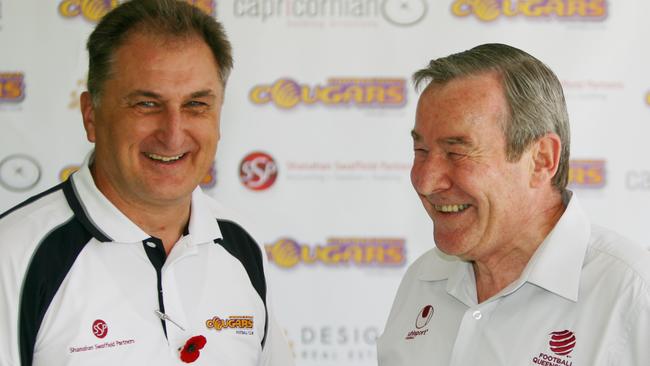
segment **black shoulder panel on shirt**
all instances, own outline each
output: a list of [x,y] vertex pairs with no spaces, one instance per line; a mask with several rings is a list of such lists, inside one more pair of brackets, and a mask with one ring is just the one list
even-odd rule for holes
[[91,233],[95,238],[101,242],[108,242],[112,240],[99,230],[95,224],[93,224],[83,207],[76,193],[73,184],[69,178],[63,185],[63,191],[69,206],[70,206],[79,222],[85,227],[87,231]]
[[268,329],[268,312],[266,309],[266,283],[264,273],[262,254],[260,247],[254,239],[239,225],[231,221],[217,220],[223,237],[223,239],[216,239],[215,242],[223,247],[232,255],[240,261],[246,270],[252,284],[264,303],[266,315],[265,320],[265,331],[262,342],[262,346],[264,346]]
[[80,253],[92,236],[81,223],[74,217],[67,222],[56,228],[43,239],[34,253],[25,275],[21,293],[19,316],[19,342],[21,362],[21,366],[31,366],[33,361],[33,353],[37,335],[45,314],[61,284]]
[[62,189],[64,182],[49,189],[33,196],[13,207],[3,213],[0,214],[0,219],[4,218],[4,217],[13,212],[41,198],[58,190]]

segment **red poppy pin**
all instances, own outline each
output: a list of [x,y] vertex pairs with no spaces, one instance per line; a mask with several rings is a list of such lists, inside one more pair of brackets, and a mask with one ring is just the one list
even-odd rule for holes
[[183,347],[180,352],[180,357],[183,362],[187,363],[191,363],[197,360],[200,355],[200,351],[205,345],[207,341],[205,337],[200,335],[189,338]]

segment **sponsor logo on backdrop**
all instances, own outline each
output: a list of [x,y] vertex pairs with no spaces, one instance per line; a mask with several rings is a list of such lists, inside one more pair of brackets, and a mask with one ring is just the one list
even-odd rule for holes
[[628,171],[626,175],[626,186],[628,190],[637,191],[650,191],[650,170],[637,170],[633,171]]
[[556,366],[572,366],[571,356],[570,355],[576,345],[576,338],[574,332],[567,330],[560,331],[556,331],[549,334],[549,350],[553,354],[541,352],[538,356],[533,357],[532,361],[535,365]]
[[569,170],[569,187],[574,188],[601,188],[605,186],[606,180],[605,160],[571,160]]
[[264,246],[270,262],[281,268],[289,269],[299,265],[311,267],[317,264],[333,267],[348,267],[352,265],[361,267],[397,267],[403,265],[406,260],[406,253],[405,238],[361,238],[357,237],[329,238],[325,244],[312,244],[300,243],[292,238],[284,237]]
[[278,173],[278,168],[276,163],[272,156],[264,152],[256,151],[245,156],[240,163],[239,172],[240,180],[243,185],[250,190],[259,191],[265,190],[271,187],[276,181]]
[[308,27],[340,26],[347,27],[375,27],[382,23],[385,23],[402,27],[415,25],[424,19],[428,9],[427,0],[233,0],[233,15],[238,18],[257,19],[263,23],[274,20],[286,20],[289,26]]
[[31,156],[23,154],[15,154],[6,157],[0,161],[0,186],[1,186],[8,190],[16,192],[22,192],[27,191],[35,187],[40,180],[42,171],[39,163]]
[[23,72],[0,72],[0,102],[4,102],[17,103],[23,101],[25,97],[25,84],[24,80],[25,76]]
[[301,84],[289,78],[282,78],[271,84],[262,84],[254,86],[249,93],[249,97],[252,103],[257,105],[272,104],[281,109],[290,109],[300,105],[311,105],[320,104],[328,107],[351,106],[372,108],[381,107],[403,107],[406,102],[406,80],[402,78],[331,78],[323,85],[317,85]]
[[362,182],[370,180],[388,182],[398,182],[408,178],[411,166],[411,162],[379,161],[299,161],[291,160],[286,163],[287,179],[295,181],[317,181],[321,182],[330,181],[353,182],[358,181]]
[[379,327],[347,324],[339,326],[335,325],[319,326],[302,326],[299,330],[299,334],[286,333],[293,348],[296,358],[303,361],[317,361],[319,365],[331,364],[338,365],[342,362],[356,362],[361,361],[370,362],[376,359],[376,340],[379,334]]
[[595,99],[605,100],[611,95],[622,92],[624,91],[626,87],[624,82],[619,80],[563,80],[561,81],[567,100],[588,99],[588,100]]
[[451,11],[455,16],[462,17],[473,16],[482,21],[490,22],[502,17],[509,18],[515,17],[538,18],[546,18],[600,20],[605,19],[608,13],[607,2],[604,0],[453,0],[451,7]]
[[646,104],[650,106],[650,90],[647,94],[646,92],[645,100]]
[[70,92],[70,100],[68,105],[68,109],[75,110],[79,110],[80,106],[80,96],[86,89],[86,85],[87,75],[85,77],[78,79],[75,85],[75,89]]
[[[58,10],[59,14],[65,18],[69,18],[82,17],[88,21],[96,23],[107,13],[125,1],[113,0],[63,0],[59,3]],[[214,15],[215,13],[216,4],[215,0],[185,0],[189,3],[195,6],[210,15]]]
[[[216,168],[214,162],[207,173],[204,177],[200,183],[201,188],[205,189],[209,189],[214,188],[217,182],[217,173]],[[65,181],[69,178],[71,174],[80,169],[80,165],[73,164],[64,167],[59,173],[59,181],[61,182]]]
[[205,324],[208,329],[214,330],[218,332],[230,329],[235,330],[235,334],[250,335],[254,334],[253,328],[254,324],[254,316],[230,316],[227,318],[223,319],[217,316],[215,316],[210,319],[206,320]]

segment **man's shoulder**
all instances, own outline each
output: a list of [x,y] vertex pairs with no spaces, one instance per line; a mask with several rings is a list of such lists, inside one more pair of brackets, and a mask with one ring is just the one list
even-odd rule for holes
[[592,225],[590,243],[586,255],[584,264],[585,268],[589,266],[599,267],[610,276],[617,273],[622,276],[628,277],[633,280],[637,281],[650,291],[650,253],[647,248],[609,229],[596,225]]

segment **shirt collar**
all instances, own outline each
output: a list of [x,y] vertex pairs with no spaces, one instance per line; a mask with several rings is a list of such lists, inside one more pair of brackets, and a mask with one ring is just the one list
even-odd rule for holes
[[[555,226],[536,251],[522,273],[520,279],[514,282],[529,282],[572,301],[577,301],[578,297],[581,271],[591,232],[591,227],[588,220],[575,195],[571,194],[565,211]],[[425,281],[433,281],[448,280],[447,291],[453,295],[459,292],[466,292],[470,288],[475,288],[472,268],[470,263],[445,254],[436,249],[425,253],[422,265],[418,274],[419,279]]]
[[[151,237],[134,223],[107,199],[96,186],[92,177],[89,166],[93,157],[91,153],[80,169],[70,177],[73,196],[68,198],[76,203],[72,205],[76,215],[93,227],[90,232],[98,232],[97,236],[100,241],[112,241],[126,243],[139,243]],[[209,198],[197,187],[192,194],[191,211],[189,225],[190,244],[212,243],[215,239],[222,238],[221,232],[208,202]]]

